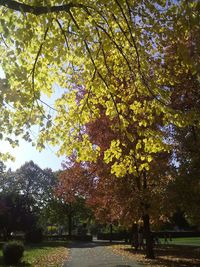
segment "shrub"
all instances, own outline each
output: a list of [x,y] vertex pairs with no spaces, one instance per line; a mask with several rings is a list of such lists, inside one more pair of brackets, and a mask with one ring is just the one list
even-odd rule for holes
[[41,228],[35,228],[31,230],[32,231],[27,232],[25,237],[26,241],[26,242],[31,243],[38,243],[42,242],[43,238],[43,233]]
[[5,243],[3,247],[3,257],[6,264],[18,264],[20,261],[23,255],[24,250],[24,246],[22,242],[18,241],[10,241],[6,243]]

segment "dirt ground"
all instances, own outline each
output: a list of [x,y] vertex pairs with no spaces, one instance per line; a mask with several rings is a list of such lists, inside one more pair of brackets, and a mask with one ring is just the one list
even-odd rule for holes
[[114,245],[110,248],[116,253],[118,253],[131,258],[142,264],[146,265],[150,267],[200,267],[200,247],[194,246],[188,246],[168,245],[158,245],[155,249],[155,253],[156,259],[154,260],[150,260],[145,258],[145,254],[142,250],[137,252],[129,245],[125,245],[122,244],[118,245]]

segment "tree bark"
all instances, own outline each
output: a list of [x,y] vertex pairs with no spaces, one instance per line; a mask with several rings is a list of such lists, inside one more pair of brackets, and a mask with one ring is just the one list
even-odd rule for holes
[[137,224],[133,224],[132,227],[132,238],[131,236],[132,239],[131,244],[132,242],[132,247],[134,247],[137,252],[138,248],[138,244],[139,246],[138,241],[138,225]]
[[34,6],[23,3],[17,2],[19,1],[9,0],[0,0],[0,5],[13,10],[26,13],[31,13],[37,16],[39,15],[51,13],[57,13],[62,11],[67,12],[69,13],[71,8],[87,8],[87,6],[82,4],[77,3],[73,3],[71,2],[67,4],[55,6]]
[[110,243],[112,243],[112,242],[113,236],[112,238],[113,234],[113,226],[111,222],[109,228],[110,226]]
[[68,233],[70,240],[72,236],[72,215],[70,212],[68,215]]
[[[153,243],[153,239],[152,234],[150,228],[150,221],[148,209],[149,208],[149,204],[148,202],[144,200],[143,206],[144,210],[143,215],[143,219],[144,233],[146,241],[146,258],[153,259],[155,258],[154,251]],[[147,179],[146,172],[144,172],[143,177],[143,188],[145,194],[147,187]]]
[[155,258],[153,244],[153,239],[152,234],[150,228],[149,215],[147,214],[146,213],[143,217],[144,234],[145,235],[146,243],[146,258],[153,259]]

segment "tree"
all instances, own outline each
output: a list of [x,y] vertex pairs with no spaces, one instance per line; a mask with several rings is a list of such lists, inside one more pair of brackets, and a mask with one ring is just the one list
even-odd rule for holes
[[52,195],[52,189],[56,184],[56,179],[54,174],[51,169],[42,169],[36,164],[32,161],[27,162],[14,172],[10,171],[3,173],[0,178],[1,188],[3,192],[14,192],[26,196],[27,198],[31,197],[35,200],[35,204],[40,208],[48,202]]
[[194,126],[179,129],[175,129],[175,134],[174,132],[176,143],[176,170],[174,174],[175,179],[169,184],[168,193],[170,201],[173,205],[173,209],[179,209],[183,213],[184,213],[187,220],[190,224],[198,226],[200,222],[198,213],[200,200],[199,195],[200,186],[199,181],[200,170],[199,165],[199,136],[199,129]]
[[35,214],[33,209],[31,208],[33,205],[33,199],[25,197],[24,195],[20,195],[15,193],[1,193],[0,196],[0,229],[3,233],[4,237],[5,240],[10,237],[11,232],[18,231],[23,231],[25,232],[31,229],[36,224],[37,218],[36,214]]
[[[30,5],[25,2],[11,1],[0,1],[1,8],[2,40],[1,45],[2,65],[6,75],[6,80],[2,82],[1,91],[3,97],[1,101],[1,113],[4,120],[1,126],[1,132],[8,133],[13,132],[17,135],[22,134],[26,140],[31,141],[29,130],[32,125],[37,124],[41,125],[40,134],[37,143],[38,148],[43,148],[46,142],[60,146],[59,153],[69,155],[75,152],[78,161],[95,161],[99,155],[101,149],[90,141],[90,137],[85,130],[87,123],[97,120],[102,106],[108,118],[113,124],[113,130],[123,138],[113,139],[105,154],[105,161],[111,165],[111,171],[117,176],[135,175],[137,167],[142,176],[144,189],[146,190],[146,181],[151,174],[151,164],[159,153],[165,153],[168,149],[167,138],[162,130],[173,124],[180,126],[190,124],[195,119],[199,122],[199,113],[194,110],[177,110],[173,108],[170,89],[177,79],[177,73],[184,73],[185,71],[198,72],[198,65],[188,61],[188,56],[183,53],[179,62],[183,45],[180,41],[183,31],[187,40],[191,28],[199,28],[198,1],[179,1],[169,2],[157,0],[153,1],[136,1],[132,2],[127,0],[97,1],[90,0],[86,5],[83,1],[63,5],[61,1],[49,1],[46,6],[33,0]],[[169,70],[177,70],[166,72],[164,52],[166,45],[165,40],[177,46],[175,53],[173,65],[169,65]],[[53,109],[41,99],[42,94],[51,95],[55,90],[55,83],[64,88],[62,96],[56,100]],[[134,144],[134,149],[130,149],[130,142]],[[130,129],[134,124],[134,132]],[[151,253],[147,256],[152,257]]]
[[[174,72],[171,76],[166,74],[162,64],[163,60],[163,50],[166,46],[165,39],[177,45],[176,56],[184,45],[178,41],[181,34],[185,33],[186,39],[191,27],[198,29],[198,1],[173,3],[167,3],[163,1],[147,1],[144,5],[143,1],[132,2],[114,0],[107,3],[103,1],[90,1],[86,4],[82,3],[69,3],[64,5],[58,1],[51,1],[46,5],[33,0],[30,5],[25,2],[11,1],[1,1],[1,14],[2,35],[1,50],[2,58],[1,63],[7,78],[2,83],[1,90],[3,98],[1,100],[1,112],[3,120],[1,132],[8,133],[12,131],[17,135],[21,134],[27,140],[31,141],[29,130],[31,125],[37,124],[41,125],[40,137],[37,143],[39,148],[44,147],[45,143],[60,144],[60,153],[65,154],[81,144],[77,140],[82,127],[86,122],[98,116],[98,103],[104,104],[109,118],[118,114],[123,128],[130,123],[121,114],[130,104],[136,111],[140,109],[136,102],[128,103],[128,95],[152,96],[152,104],[158,112],[164,113],[166,124],[171,122],[175,123],[184,119],[175,117],[174,111],[168,107],[169,100],[168,87],[174,83]],[[42,103],[41,94],[51,95],[54,90],[53,84],[57,84],[64,88],[62,97],[58,99],[52,109]],[[85,152],[85,157],[95,153],[89,144],[88,137],[84,135],[81,142]],[[187,64],[188,57],[183,54],[182,59],[183,69],[197,70],[198,66],[192,63]],[[84,98],[79,104],[75,100],[83,85],[86,91]],[[184,31],[178,31],[177,25],[181,26]],[[114,91],[116,87],[120,89],[120,94]],[[180,63],[175,58],[175,67]],[[52,111],[57,114],[52,117]],[[121,103],[116,103],[119,98]],[[181,16],[184,11],[185,17]],[[103,99],[106,94],[107,100]],[[13,109],[7,106],[12,105]]]
[[[56,174],[53,173],[51,169],[42,169],[32,161],[27,162],[14,172],[10,171],[5,172],[0,175],[0,179],[1,193],[3,194],[18,195],[26,201],[26,205],[30,205],[29,209],[32,210],[37,218],[37,223],[45,227],[46,227],[49,220],[46,216],[48,213],[46,212],[52,204],[54,200],[53,192],[57,182]],[[56,210],[58,214],[61,211]],[[31,199],[33,201],[28,201]]]
[[[101,154],[96,163],[93,163],[93,169],[96,169],[96,181],[90,197],[89,202],[95,209],[98,219],[101,216],[111,222],[115,220],[119,220],[125,225],[131,226],[136,222],[143,221],[144,228],[144,232],[147,242],[147,255],[153,258],[153,247],[150,230],[150,221],[158,222],[162,218],[164,218],[165,212],[163,205],[166,194],[166,188],[171,178],[169,170],[170,158],[170,153],[161,151],[156,143],[154,154],[148,155],[148,147],[145,146],[146,140],[145,129],[143,134],[138,135],[138,128],[137,122],[130,126],[130,131],[129,138],[125,137],[116,127],[113,127],[114,123],[106,116],[105,111],[102,111],[101,116],[94,122],[87,125],[87,131],[93,143],[97,144],[101,149]],[[148,131],[154,131],[161,126],[162,119],[158,116],[156,120],[149,125]],[[117,150],[109,152],[108,147],[116,146]],[[161,128],[160,136],[164,136],[165,129]],[[143,155],[142,160],[137,154]],[[104,158],[107,164],[107,166],[102,160]],[[130,117],[135,115],[129,112]],[[118,139],[118,143],[114,141]],[[141,116],[141,114],[136,115]],[[129,168],[127,172],[127,167]]]
[[73,162],[71,158],[70,164],[68,160],[68,162],[65,166],[65,171],[61,172],[59,176],[57,185],[55,189],[55,196],[58,198],[57,203],[63,207],[68,220],[68,233],[71,238],[73,222],[75,219],[79,219],[79,221],[87,220],[92,217],[91,210],[87,208],[85,203],[90,189],[91,178],[88,174],[86,169],[81,166],[82,165],[75,162]]
[[6,193],[10,193],[13,192],[17,193],[19,192],[18,187],[18,182],[16,177],[16,173],[14,172],[10,169],[6,170],[6,165],[2,162],[1,161],[2,166],[2,170],[0,174],[0,192]]
[[[101,114],[97,120],[86,125],[86,131],[90,137],[92,143],[98,145],[101,149],[100,155],[95,163],[86,163],[88,162],[70,164],[66,172],[62,177],[62,182],[58,186],[63,193],[69,198],[71,192],[74,196],[81,194],[85,196],[87,204],[92,207],[97,219],[102,222],[112,223],[116,220],[127,226],[131,226],[136,222],[143,220],[145,229],[145,235],[147,239],[147,245],[148,253],[152,253],[152,243],[150,237],[149,221],[144,220],[151,215],[151,220],[158,221],[164,214],[163,205],[162,205],[165,194],[166,186],[170,179],[169,170],[169,154],[157,151],[154,154],[154,160],[148,161],[149,165],[149,170],[148,175],[143,168],[139,169],[143,162],[133,154],[128,158],[131,161],[130,168],[135,168],[135,173],[124,173],[123,158],[125,158],[130,149],[134,150],[138,143],[137,139],[142,140],[142,134],[139,139],[135,133],[134,139],[136,142],[125,139],[123,135],[113,127],[114,123],[106,116],[105,111],[101,110]],[[123,146],[118,145],[118,155],[112,155],[112,161],[119,165],[118,172],[112,170],[113,164],[103,162],[109,147],[114,140],[123,138]],[[142,144],[139,148],[141,153],[145,154],[145,150]],[[131,128],[134,130],[136,123]]]
[[[173,158],[172,162],[174,166],[174,173],[173,171],[174,180],[170,183],[168,191],[169,201],[173,206],[174,209],[185,214],[186,218],[190,223],[199,225],[199,218],[197,210],[199,209],[199,184],[198,180],[199,174],[199,148],[199,137],[198,114],[200,114],[199,104],[200,100],[200,92],[199,73],[195,66],[197,66],[200,59],[198,33],[199,27],[192,24],[199,18],[189,13],[190,31],[186,34],[183,30],[178,41],[169,45],[169,39],[164,40],[166,48],[164,56],[165,58],[165,63],[164,67],[167,75],[173,75],[174,79],[173,86],[170,87],[171,97],[171,104],[173,108],[181,112],[176,116],[182,116],[181,113],[188,117],[189,125],[184,120],[180,121],[178,125],[171,125],[171,138],[173,141]],[[186,65],[182,68],[178,68],[178,65],[181,66],[185,63]],[[181,29],[175,28],[175,32]],[[187,17],[182,19],[187,21]],[[182,61],[185,57],[185,62]]]
[[52,189],[56,184],[56,178],[54,174],[51,169],[42,169],[36,164],[32,161],[28,162],[27,162],[18,169],[15,174],[16,178],[16,189],[23,194],[28,197],[30,196],[34,199],[38,206],[40,208],[46,204],[51,198],[53,194],[52,191],[54,190]]
[[2,174],[5,170],[6,168],[5,164],[1,161],[0,162],[0,172],[1,176]]

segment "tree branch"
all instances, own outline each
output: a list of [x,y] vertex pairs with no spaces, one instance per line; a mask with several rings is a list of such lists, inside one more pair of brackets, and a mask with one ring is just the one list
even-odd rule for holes
[[67,37],[63,28],[61,24],[57,18],[56,21],[58,25],[65,40],[67,48],[69,51],[69,46],[68,42]]
[[38,16],[44,14],[53,13],[57,13],[62,11],[67,12],[69,12],[71,8],[84,8],[84,10],[87,6],[82,4],[74,3],[71,2],[67,4],[56,6],[32,6],[27,4],[21,3],[17,1],[9,0],[0,0],[0,5],[13,10],[22,12],[26,13],[30,13],[35,15]]

